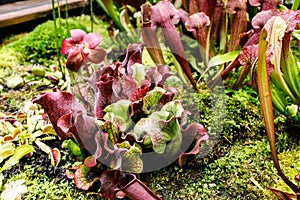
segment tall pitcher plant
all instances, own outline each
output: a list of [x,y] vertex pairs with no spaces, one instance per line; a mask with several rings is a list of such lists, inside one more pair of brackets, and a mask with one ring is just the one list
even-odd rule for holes
[[[276,195],[282,199],[300,199],[299,174],[294,177],[294,183],[282,172],[280,165],[277,155],[275,144],[274,116],[272,103],[277,110],[283,114],[299,123],[300,121],[298,109],[300,102],[300,92],[299,88],[300,78],[299,62],[297,62],[292,52],[290,45],[293,38],[293,33],[294,29],[300,21],[300,16],[299,11],[286,11],[273,16],[269,19],[262,29],[260,33],[258,48],[258,56],[256,73],[254,77],[259,94],[266,130],[272,155],[275,166],[280,176],[289,187],[293,190],[295,194],[290,194],[286,192],[270,188]],[[295,182],[299,182],[296,185]]]

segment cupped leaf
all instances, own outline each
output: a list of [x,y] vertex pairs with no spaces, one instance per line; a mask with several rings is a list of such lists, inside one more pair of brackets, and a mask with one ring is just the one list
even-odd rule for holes
[[249,0],[250,5],[257,7],[255,6],[261,6],[261,10],[263,11],[268,10],[276,9],[277,6],[282,4],[284,2],[281,0]]
[[[190,69],[189,65],[185,56],[184,49],[178,33],[175,26],[178,23],[180,19],[178,11],[173,5],[172,3],[167,0],[164,0],[159,2],[155,5],[151,7],[151,13],[149,21],[153,29],[156,29],[158,26],[162,28],[162,33],[165,40],[166,47],[169,47],[174,56],[180,65],[183,72],[184,72],[194,88],[197,90],[197,86]],[[146,40],[146,38],[143,39]]]
[[71,109],[72,110],[76,113],[77,111],[81,111],[84,113],[86,113],[85,109],[82,105],[75,101],[74,96],[70,93],[59,91],[57,92],[51,92],[43,94],[38,96],[33,99],[33,103],[37,103],[41,105],[44,109],[49,117],[50,120],[56,132],[61,139],[67,139],[68,137],[65,132],[62,131],[57,125],[58,120],[63,116],[70,113]]
[[203,60],[205,65],[207,64],[209,55],[206,55],[207,39],[208,26],[210,26],[210,20],[208,16],[203,12],[198,12],[200,13],[191,14],[193,15],[189,16],[185,23],[185,25],[188,31],[192,32],[195,37],[197,40],[199,47],[200,54]]
[[156,65],[161,65],[165,64],[162,51],[156,34],[156,26],[152,27],[154,26],[151,23],[151,15],[152,13],[151,8],[151,4],[147,2],[141,6],[141,33],[143,41],[144,42],[148,52],[150,56]]
[[180,118],[182,115],[184,111],[184,109],[180,101],[176,100],[169,102],[162,107],[161,111],[165,111],[169,113],[168,120],[172,118],[173,117]]
[[137,63],[142,64],[142,54],[144,46],[144,44],[140,43],[133,43],[128,46],[126,56],[122,63],[122,67],[123,66],[127,69],[127,73],[130,75],[134,74],[133,73],[132,65],[136,64]]
[[66,168],[66,176],[68,179],[72,179],[73,180],[75,176],[75,171],[80,168],[80,165],[77,166],[68,168]]
[[[166,106],[160,111],[153,112],[149,118],[142,118],[135,126],[133,131],[137,136],[137,138],[140,138],[148,136],[151,138],[152,146],[153,150],[158,154],[162,154],[166,151],[167,143],[172,142],[175,137],[174,143],[178,144],[178,140],[179,142],[181,137],[176,138],[180,133],[180,127],[177,114],[181,113],[181,109],[176,108],[175,104],[170,103]],[[180,145],[175,145],[174,149],[178,151]],[[172,109],[171,106],[174,106],[175,109]]]
[[142,152],[138,147],[134,146],[130,146],[130,147],[122,156],[122,162],[121,169],[127,172],[134,173],[141,173],[143,170],[143,162],[140,156],[141,156]]
[[102,173],[100,177],[101,187],[101,194],[105,197],[111,199],[113,198],[118,190],[118,187],[119,179],[121,176],[121,172],[117,170],[107,170]]
[[135,64],[131,66],[132,70],[133,70],[133,74],[132,75],[135,79],[137,81],[137,85],[140,86],[142,80],[144,80],[146,76],[146,69],[145,71],[146,67],[142,64],[136,63]]
[[120,191],[123,191],[130,199],[134,200],[138,200],[142,198],[144,199],[151,200],[162,200],[155,193],[148,188],[145,184],[138,180],[134,174],[126,174],[118,170],[107,170],[102,173],[100,177],[101,185],[101,194],[105,197],[111,199]]
[[280,62],[281,56],[282,44],[282,40],[284,36],[287,25],[283,19],[281,17],[277,16],[269,20],[265,26],[267,30],[269,33],[266,39],[269,44],[274,48],[274,54],[272,58],[271,57],[271,61],[274,66],[274,70],[272,74],[272,78],[276,79],[275,80],[288,95],[293,99],[295,99],[287,84],[282,75]]
[[85,158],[84,162],[84,166],[90,168],[95,167],[97,165],[97,161],[94,155],[93,155],[91,156],[90,156],[86,158]]
[[152,141],[154,151],[159,154],[163,154],[165,150],[166,146],[166,143],[172,139],[169,135],[165,134],[162,133],[162,128],[159,123],[157,119],[153,118],[142,118],[136,125],[134,128],[134,133],[137,134],[138,137],[140,137],[146,134],[150,136]]
[[108,120],[114,123],[121,132],[125,132],[125,130],[131,126],[132,122],[130,118],[129,117],[129,108],[131,101],[123,99],[106,107],[103,111],[107,113],[106,114],[103,118],[106,120]]
[[81,145],[81,147],[85,149],[87,148],[91,151],[93,152],[96,148],[96,144],[94,138],[95,135],[99,129],[99,128],[94,118],[86,115],[85,116],[83,112],[80,111],[76,113],[70,113],[62,117],[58,120],[57,125],[65,134],[65,135],[69,134],[77,143]]
[[143,111],[147,114],[151,113],[150,112],[150,109],[154,106],[158,105],[159,102],[162,97],[166,91],[162,88],[158,87],[155,87],[153,90],[149,91],[143,99]]
[[91,170],[91,168],[86,167],[83,165],[82,165],[75,171],[74,176],[74,182],[76,186],[78,189],[87,190],[97,181],[100,179],[97,177],[93,178],[89,178],[89,173]]
[[247,14],[246,10],[247,6],[247,1],[245,0],[237,0],[239,1],[233,0],[227,0],[226,5],[226,7],[230,14],[232,14],[232,20],[230,40],[230,45],[229,50],[232,51],[237,50],[238,46],[239,48],[240,38],[240,34],[246,31],[247,29]]

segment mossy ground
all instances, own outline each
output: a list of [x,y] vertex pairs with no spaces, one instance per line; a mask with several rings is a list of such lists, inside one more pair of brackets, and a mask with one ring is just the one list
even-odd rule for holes
[[[268,189],[269,186],[288,191],[288,188],[278,176],[273,164],[267,139],[264,130],[264,126],[259,105],[258,95],[251,87],[243,87],[237,90],[231,90],[229,77],[225,82],[226,86],[224,97],[226,97],[226,105],[223,128],[217,143],[205,158],[195,156],[188,159],[187,164],[180,168],[176,163],[154,172],[139,175],[141,180],[164,199],[277,199]],[[60,179],[52,178],[38,171],[39,167],[32,162],[23,161],[28,165],[3,180],[3,184],[23,178],[29,190],[22,199],[102,199],[98,192],[87,192],[76,189],[74,184],[65,178]],[[300,149],[299,128],[293,125],[283,116],[276,114],[277,148],[279,152],[279,156],[283,169],[291,179],[295,176],[300,165]],[[16,48],[12,47],[18,43],[11,43],[2,47],[0,58],[0,76],[1,84],[5,84],[6,78],[12,75],[25,73],[28,60],[22,60],[22,56],[17,57]],[[22,89],[16,90],[1,90],[1,99],[7,99],[1,102],[1,111],[14,112],[19,108],[24,100],[30,99],[41,91]],[[200,122],[207,127],[215,125],[211,117],[214,110],[211,104],[211,97],[209,93],[201,92],[196,96],[200,114]],[[107,37],[105,26],[101,22],[99,26],[94,26],[94,31]],[[28,39],[26,35],[22,41],[18,38],[12,38],[24,46],[33,38]],[[64,161],[66,166],[74,161],[67,156]],[[41,58],[35,59],[44,65],[51,65]],[[88,18],[84,18],[81,27],[88,22]],[[4,188],[0,185],[0,194]],[[89,26],[85,26],[87,31]],[[36,38],[32,32],[32,37]],[[5,43],[9,43],[7,39]]]

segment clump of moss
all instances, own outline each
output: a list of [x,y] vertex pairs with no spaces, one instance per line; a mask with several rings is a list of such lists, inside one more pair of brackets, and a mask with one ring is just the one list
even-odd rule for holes
[[[264,127],[262,116],[259,107],[259,101],[256,92],[252,88],[248,87],[244,87],[238,90],[226,89],[222,98],[226,99],[223,110],[224,114],[223,124],[222,131],[220,137],[225,139],[221,141],[224,143],[231,144],[237,141],[247,138],[253,137],[257,135],[261,135],[261,133]],[[212,117],[212,112],[219,112],[215,110],[217,108],[212,108],[212,98],[210,93],[199,93],[196,98],[198,102],[200,115],[200,123],[204,124],[205,127],[209,127],[214,120]]]
[[[13,67],[17,68],[19,61],[17,58],[17,54],[15,50],[11,48],[7,48],[5,45],[4,47],[0,48],[1,53],[0,56],[0,69],[9,68]],[[3,76],[1,72],[1,78]]]
[[[293,179],[299,173],[300,167],[300,148],[299,146],[295,149],[289,149],[279,154],[278,156],[282,170],[289,179],[297,185],[299,183]],[[292,189],[287,186],[284,182],[278,175],[279,174],[275,173],[272,176],[275,181],[271,186],[276,189],[284,191],[293,194],[293,193]],[[273,170],[276,172],[276,168],[275,170],[273,166]],[[267,192],[271,194],[271,190]]]

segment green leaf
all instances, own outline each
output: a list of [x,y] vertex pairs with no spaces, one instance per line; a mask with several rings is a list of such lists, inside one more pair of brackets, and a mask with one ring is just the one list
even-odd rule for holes
[[165,154],[171,157],[172,156],[176,155],[180,149],[182,142],[182,134],[180,132],[180,128],[179,130],[176,134],[174,138],[172,138],[172,139],[168,144],[165,150]]
[[180,149],[180,148],[182,141],[182,136],[179,123],[177,119],[175,118],[173,118],[173,120],[166,124],[165,125],[162,130],[163,130],[163,134],[167,134],[172,138],[170,142],[168,142],[168,144],[166,148],[165,153],[170,156],[176,155],[176,154]]
[[288,115],[288,116],[295,117],[297,115],[298,111],[298,106],[294,104],[291,105],[286,107],[286,111]]
[[177,118],[182,116],[183,111],[184,113],[184,108],[182,106],[181,102],[176,100],[174,101],[169,102],[162,107],[161,111],[165,111],[169,113],[168,119],[170,119],[172,117],[177,117]]
[[299,7],[300,3],[300,0],[294,0],[293,4],[291,9],[296,11]]
[[300,40],[300,30],[294,30],[292,33],[293,36],[298,40]]
[[9,168],[17,164],[21,158],[28,154],[33,152],[34,150],[34,148],[30,145],[23,145],[21,146],[20,146],[15,150],[14,155],[9,158],[5,163],[0,170],[0,173],[4,170]]
[[299,88],[300,78],[300,71],[297,63],[289,47],[285,47],[288,49],[283,48],[283,58],[281,63],[281,67],[283,71],[283,76],[284,78],[287,82],[289,88],[292,94],[287,93],[290,97],[296,104],[300,105],[300,92]]
[[105,122],[101,127],[103,132],[105,132],[109,134],[109,139],[115,144],[117,143],[119,139],[119,134],[117,133],[119,133],[118,129],[115,125],[115,124],[110,121],[105,121]]
[[51,148],[47,145],[39,140],[36,140],[35,142],[38,147],[47,154],[49,155],[51,152]]
[[163,88],[159,87],[155,87],[153,90],[149,91],[145,97],[143,99],[143,111],[147,114],[151,113],[150,112],[150,110],[153,106],[158,105],[159,102],[162,97],[166,91]]
[[274,84],[272,84],[271,87],[272,100],[273,104],[276,109],[277,110],[281,113],[284,114],[285,108],[285,106],[289,103],[286,100],[286,94],[282,91],[280,87],[276,87],[276,85]]
[[63,149],[64,148],[68,148],[74,155],[78,156],[82,156],[83,154],[83,152],[79,144],[74,141],[73,139],[68,139],[70,140],[64,140],[62,144]]
[[142,152],[139,148],[135,146],[132,146],[123,154],[122,159],[122,170],[127,171],[125,172],[136,173],[141,173],[143,170],[143,162],[140,156],[141,156]]
[[172,138],[166,134],[162,134],[162,128],[160,124],[159,125],[159,120],[154,118],[142,118],[136,125],[134,128],[134,132],[137,136],[139,138],[146,135],[149,135],[151,139],[153,146],[153,150],[157,153],[161,154],[164,153],[166,146],[166,142],[170,141]]
[[131,148],[131,146],[129,142],[129,141],[126,140],[121,143],[117,144],[118,148],[122,148],[129,149]]
[[231,52],[227,52],[229,53],[222,54],[215,56],[209,60],[208,67],[207,65],[208,69],[210,67],[217,66],[223,64],[227,62],[233,61],[237,57],[240,52],[241,51],[233,51]]
[[121,132],[125,132],[127,128],[131,127],[132,121],[129,117],[129,107],[131,103],[131,101],[127,100],[121,100],[108,106],[104,109],[104,112],[106,112],[105,116],[103,118],[112,122],[118,127]]
[[146,74],[145,70],[145,66],[143,64],[136,63],[130,67],[133,69],[133,76],[137,82],[137,85],[140,86],[141,81],[145,79]]

